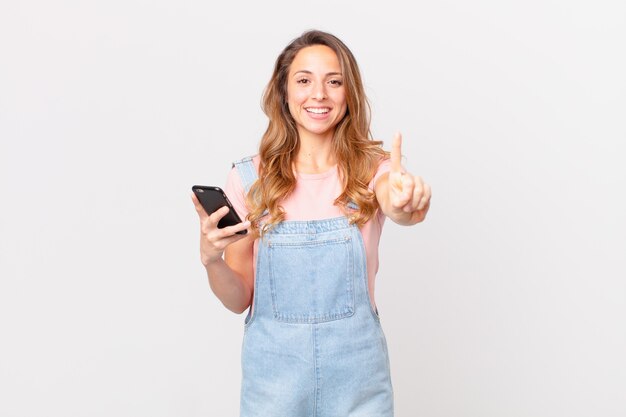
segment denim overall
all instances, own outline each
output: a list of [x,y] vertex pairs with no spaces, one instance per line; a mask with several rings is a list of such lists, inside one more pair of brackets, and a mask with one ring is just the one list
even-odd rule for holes
[[[253,304],[254,312],[249,311],[245,321],[242,357],[241,417],[393,417],[393,396],[386,342],[377,313],[372,309],[368,292],[365,252],[360,230],[343,216],[326,220],[281,222],[259,239]],[[256,169],[249,157],[235,163],[246,191],[257,178]]]

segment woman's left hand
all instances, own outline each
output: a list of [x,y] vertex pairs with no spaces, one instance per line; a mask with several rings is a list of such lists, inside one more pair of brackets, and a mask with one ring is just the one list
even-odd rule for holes
[[397,133],[393,139],[391,153],[391,168],[388,175],[387,188],[387,195],[388,199],[385,214],[399,224],[414,224],[423,221],[430,207],[431,189],[429,185],[425,183],[421,177],[410,174],[402,165],[401,159],[402,155],[401,151],[402,139],[401,134]]

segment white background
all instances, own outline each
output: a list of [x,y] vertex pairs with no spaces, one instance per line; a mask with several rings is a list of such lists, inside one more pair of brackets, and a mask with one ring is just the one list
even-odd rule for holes
[[622,1],[477,1],[447,0],[431,2],[233,2],[216,5],[206,1],[24,1],[3,1],[0,7],[0,416],[173,416],[237,416],[243,317],[227,311],[210,292],[198,250],[198,220],[189,196],[192,184],[223,185],[232,160],[254,153],[267,122],[259,103],[277,55],[289,41],[310,27],[330,31],[344,40],[358,59],[373,109],[373,134],[388,146],[395,130],[403,132],[407,168],[433,185],[432,207],[427,221],[409,229],[387,222],[381,243],[377,298],[389,345],[398,417],[626,416],[626,170],[624,166],[626,131],[626,7]]

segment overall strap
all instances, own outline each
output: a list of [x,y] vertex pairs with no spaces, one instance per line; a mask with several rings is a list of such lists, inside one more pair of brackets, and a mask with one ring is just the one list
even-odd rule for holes
[[358,210],[359,208],[359,207],[356,203],[351,200],[347,203],[347,207],[350,209],[354,210]]
[[249,156],[237,161],[233,162],[233,167],[236,167],[240,176],[245,192],[246,194],[252,185],[258,177],[258,175],[251,156]]

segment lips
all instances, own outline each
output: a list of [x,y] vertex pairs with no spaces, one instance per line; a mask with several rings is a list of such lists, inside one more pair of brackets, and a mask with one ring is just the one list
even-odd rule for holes
[[317,120],[324,120],[329,117],[331,110],[331,108],[327,107],[306,107],[305,110],[307,112],[307,116],[312,119]]

